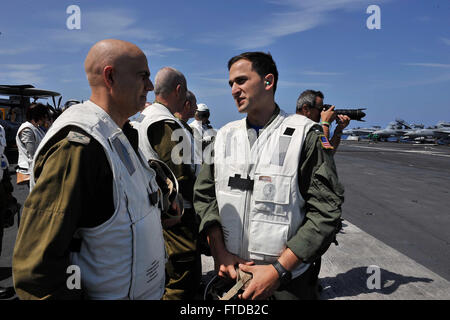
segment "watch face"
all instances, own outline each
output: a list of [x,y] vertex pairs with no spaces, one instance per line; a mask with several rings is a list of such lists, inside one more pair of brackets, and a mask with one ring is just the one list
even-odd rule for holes
[[291,272],[285,272],[283,276],[283,278],[284,278],[288,281],[290,281],[292,279],[292,275]]
[[291,280],[292,279],[292,275],[291,272],[287,271],[288,272],[285,272],[281,275],[280,282],[283,286],[288,284]]

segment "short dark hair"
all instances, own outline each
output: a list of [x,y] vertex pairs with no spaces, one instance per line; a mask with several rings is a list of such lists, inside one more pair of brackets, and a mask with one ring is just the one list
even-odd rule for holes
[[195,97],[196,98],[194,94],[189,90],[187,90],[186,95],[186,100],[189,101],[190,104],[192,105],[194,101]]
[[244,59],[249,60],[252,64],[252,69],[256,72],[263,78],[268,74],[273,74],[274,76],[273,90],[275,94],[277,86],[278,76],[278,71],[275,63],[270,53],[258,52],[246,52],[239,55],[232,57],[228,62],[228,71],[233,64],[239,60]]
[[32,121],[30,120],[38,121],[42,119],[49,118],[50,118],[49,109],[48,107],[40,103],[32,103],[28,108],[26,112],[26,117],[27,121]]
[[316,91],[316,96],[321,98],[324,99],[324,96],[322,92],[320,91]]
[[208,119],[210,116],[210,112],[209,110],[203,111],[198,111],[197,109],[196,113],[197,117],[201,119]]
[[311,108],[315,108],[316,104],[316,97],[320,97],[320,98],[324,99],[324,95],[321,91],[311,90],[310,89],[302,92],[297,100],[296,109],[297,112],[302,110],[303,105],[306,105]]

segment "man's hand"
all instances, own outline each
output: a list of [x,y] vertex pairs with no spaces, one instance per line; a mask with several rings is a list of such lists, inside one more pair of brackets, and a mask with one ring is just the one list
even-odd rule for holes
[[239,267],[241,270],[253,274],[253,278],[252,279],[243,293],[239,297],[240,299],[249,300],[263,300],[269,298],[273,294],[280,284],[279,280],[278,273],[275,268],[271,265],[257,265],[253,266],[240,264]]
[[255,263],[252,261],[247,261],[225,250],[220,254],[214,255],[215,269],[218,273],[218,276],[225,278],[229,278],[233,279],[233,280],[237,278],[237,272],[235,267],[240,264],[251,266]]
[[235,269],[235,266],[241,263],[247,265],[253,265],[254,262],[242,259],[235,255],[231,253],[227,250],[223,239],[223,235],[221,227],[217,225],[215,225],[208,228],[207,233],[207,237],[208,243],[210,247],[211,253],[214,259],[215,269],[220,277],[235,279],[237,278],[237,273]]
[[171,227],[181,222],[181,219],[184,212],[184,209],[182,205],[182,198],[180,194],[178,194],[175,200],[170,204],[170,209],[167,211],[174,217],[172,218],[165,218],[161,220],[162,225],[164,229],[170,228]]
[[337,117],[336,121],[338,125],[337,125],[336,129],[341,131],[346,128],[349,124],[351,119],[350,118],[349,116],[345,115],[337,115]]
[[326,110],[321,112],[321,120],[322,122],[326,122],[330,123],[334,121],[336,119],[336,115],[334,110],[335,108],[335,106],[331,106],[330,108]]

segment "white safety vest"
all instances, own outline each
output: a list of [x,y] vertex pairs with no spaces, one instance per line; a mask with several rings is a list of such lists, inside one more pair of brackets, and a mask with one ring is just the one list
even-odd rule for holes
[[[181,129],[174,132],[175,135],[172,138],[177,141],[181,135],[183,138],[182,142],[177,145],[172,151],[172,161],[176,164],[189,164],[193,172],[195,172],[194,154],[194,146],[191,134],[175,116],[171,113],[167,107],[159,103],[154,103],[143,110],[140,117],[137,118],[135,123],[133,124],[139,133],[139,147],[147,160],[152,159],[160,159],[156,151],[152,147],[149,141],[147,133],[149,127],[153,124],[160,121],[175,121]],[[184,208],[191,208],[193,207],[191,202],[183,199]],[[181,150],[183,150],[183,157],[178,156]]]
[[199,173],[201,168],[202,163],[204,162],[205,152],[207,153],[209,150],[204,151],[202,147],[204,142],[209,142],[216,135],[216,131],[213,129],[205,129],[205,127],[202,123],[202,121],[194,120],[189,125],[193,130],[193,136],[196,146],[195,144],[196,173],[196,177]]
[[196,129],[199,133],[202,140],[207,142],[211,140],[217,133],[217,131],[216,130],[212,128],[208,128],[207,125],[203,125],[202,121],[198,120],[194,120],[189,124],[191,128]]
[[[143,159],[143,154],[137,155],[123,132],[105,111],[91,101],[87,101],[82,104],[72,106],[63,113],[51,127],[36,153],[35,159],[48,140],[66,126],[78,126],[102,145],[113,173],[114,211],[113,215],[109,220],[97,227],[77,229],[76,235],[81,239],[81,251],[71,253],[71,264],[79,266],[81,272],[81,284],[90,299],[161,299],[165,285],[165,265],[166,257],[161,222],[160,211],[155,203],[155,191],[158,195],[158,186],[155,179],[155,173]],[[34,186],[34,176],[32,175],[30,184]]]
[[28,153],[25,145],[20,139],[20,134],[25,128],[29,128],[34,133],[36,146],[38,146],[44,137],[45,132],[36,127],[30,122],[26,121],[26,122],[22,123],[17,132],[16,139],[16,143],[19,151],[18,158],[18,163],[19,169],[16,171],[26,174],[31,174],[30,168],[32,163],[33,159],[27,156]]
[[[302,147],[307,133],[312,126],[316,123],[301,115],[289,115],[282,111],[265,129],[260,131],[259,136],[251,148],[247,133],[246,119],[232,122],[222,128],[218,132],[214,146],[215,154],[214,161],[216,194],[225,242],[228,251],[244,259],[249,259],[261,264],[273,263],[281,254],[286,247],[287,242],[298,230],[304,218],[304,206],[305,202],[299,191],[298,180],[298,169]],[[297,277],[309,268],[309,264],[301,263],[292,273],[293,277]]]

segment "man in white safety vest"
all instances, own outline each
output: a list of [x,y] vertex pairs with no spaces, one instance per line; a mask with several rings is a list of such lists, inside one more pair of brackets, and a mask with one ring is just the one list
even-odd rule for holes
[[194,193],[194,204],[196,212],[202,217],[200,228],[201,234],[207,237],[218,275],[235,279],[237,275],[236,267],[245,272],[251,273],[253,277],[243,292],[238,295],[241,299],[317,299],[317,284],[310,282],[312,272],[309,265],[328,249],[341,215],[341,205],[343,201],[343,189],[338,180],[331,149],[322,137],[322,132],[316,123],[301,115],[289,115],[279,108],[274,99],[278,76],[276,66],[270,54],[259,52],[246,52],[231,59],[228,63],[230,88],[239,112],[247,114],[247,118],[229,123],[219,130],[214,142],[214,164],[204,164],[195,184]]
[[163,216],[163,231],[168,259],[166,266],[166,290],[162,300],[191,299],[197,292],[201,276],[201,264],[200,253],[197,247],[198,229],[198,219],[193,208],[192,202],[195,177],[194,147],[192,143],[191,134],[174,114],[183,110],[187,95],[187,83],[183,73],[171,67],[164,67],[155,75],[155,102],[144,110],[138,120],[137,126],[139,133],[139,146],[147,159],[156,157],[167,165],[175,175],[179,184],[179,191],[183,199],[184,214],[178,219]]
[[197,110],[195,114],[195,119],[189,124],[192,128],[196,130],[199,135],[201,141],[205,144],[209,143],[215,136],[216,132],[210,124],[209,118],[210,116],[210,111],[207,105],[203,103],[199,103],[197,106]]
[[21,299],[160,299],[164,293],[165,273],[164,268],[166,257],[162,232],[160,204],[161,192],[156,180],[156,173],[149,165],[138,148],[137,132],[129,125],[128,118],[143,109],[148,91],[153,90],[147,59],[143,52],[134,44],[122,40],[108,39],[96,43],[90,50],[85,61],[85,69],[92,93],[89,100],[81,104],[71,106],[53,124],[36,152],[31,179],[31,192],[25,203],[13,257],[13,275],[16,292]]

